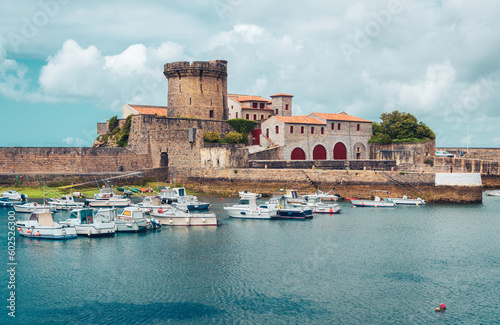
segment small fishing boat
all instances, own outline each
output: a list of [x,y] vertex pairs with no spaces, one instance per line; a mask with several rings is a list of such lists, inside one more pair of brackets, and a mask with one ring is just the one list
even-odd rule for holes
[[176,205],[179,209],[186,209],[190,211],[197,210],[206,210],[210,208],[210,203],[204,202],[199,201],[197,197],[193,195],[186,195],[185,187],[177,187],[179,188],[168,189],[162,189],[160,193],[160,197],[162,204],[172,204]]
[[410,199],[406,196],[403,196],[403,198],[386,198],[386,201],[389,202],[394,203],[398,205],[424,205],[426,204],[425,200],[424,200],[420,198],[414,199]]
[[308,207],[312,209],[314,214],[315,213],[332,214],[336,214],[341,212],[341,207],[337,204],[329,204],[323,203],[319,197],[314,197],[312,198],[308,197],[306,202],[298,203],[291,204],[297,207]]
[[117,196],[114,191],[112,187],[107,187],[103,186],[103,188],[101,188],[99,193],[94,195],[94,199],[87,199],[85,202],[85,206],[94,207],[127,207],[131,205],[131,200],[127,197]]
[[77,235],[83,236],[94,237],[111,236],[115,234],[116,228],[115,222],[110,219],[102,214],[96,213],[96,210],[90,209],[74,209],[71,213],[68,219],[60,222],[60,224],[66,224],[75,227]]
[[277,217],[281,219],[308,219],[313,218],[313,209],[307,206],[303,207],[299,207],[291,205],[287,201],[286,197],[283,196],[273,197],[265,203],[269,206],[274,208],[278,208],[278,213]]
[[302,203],[306,201],[303,197],[299,197],[297,191],[292,189],[288,190],[286,190],[284,195],[289,203],[293,204],[298,203]]
[[383,207],[395,207],[396,205],[395,203],[386,201],[377,196],[375,196],[374,200],[351,200],[351,203],[356,207],[376,207],[374,208]]
[[117,218],[115,222],[116,224],[116,232],[141,232],[146,231],[148,226],[147,221],[141,208],[131,207],[127,207]]
[[310,195],[306,195],[303,197],[310,198],[319,198],[320,200],[329,201],[338,201],[343,199],[339,194],[332,192],[336,189],[334,188],[331,189],[331,190],[325,193],[323,191],[319,190],[315,193]]
[[39,204],[35,202],[31,202],[27,203],[17,204],[13,205],[15,211],[19,213],[25,213],[38,212],[36,211],[43,212],[53,212],[56,210],[55,207],[49,205]]
[[135,193],[141,193],[141,190],[139,188],[135,187],[131,187],[130,190],[131,191]]
[[269,206],[265,204],[257,205],[255,197],[249,197],[240,199],[239,203],[232,206],[227,206],[223,208],[228,214],[232,218],[255,219],[272,219],[277,218],[278,214],[278,208]]
[[53,207],[58,210],[69,210],[75,208],[81,208],[85,205],[84,204],[83,202],[77,202],[75,201],[75,197],[72,195],[63,195],[59,198],[50,198],[47,204],[48,205]]
[[485,194],[489,196],[491,196],[500,197],[500,190],[488,190],[490,191],[485,191]]
[[159,210],[156,212],[150,212],[151,220],[155,220],[164,226],[217,226],[219,222],[215,214],[211,213],[192,213],[187,210],[180,209],[175,207],[170,207],[172,208]]
[[0,192],[0,196],[4,198],[8,198],[11,201],[27,201],[28,197],[26,194],[23,194],[13,190],[6,190],[5,192],[1,193]]
[[20,201],[10,201],[9,198],[5,197],[6,198],[0,198],[0,207],[6,207],[10,208],[17,204],[21,204],[24,202]]
[[51,213],[47,212],[33,212],[30,216],[28,220],[17,222],[18,230],[21,236],[33,238],[54,239],[58,239],[58,240],[75,238],[77,237],[76,228],[65,224],[59,224],[54,221]]

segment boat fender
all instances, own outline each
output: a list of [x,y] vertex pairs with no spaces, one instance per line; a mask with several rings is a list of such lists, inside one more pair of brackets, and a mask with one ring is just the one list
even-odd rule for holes
[[202,222],[206,222],[206,219],[204,218],[203,217]]
[[158,208],[158,213],[161,213],[159,214],[163,213],[163,209],[161,207],[159,210]]
[[88,235],[90,238],[91,234],[91,229],[89,229],[88,231]]
[[329,212],[332,213],[333,211],[332,207],[331,209],[330,207]]
[[280,205],[279,208],[282,209],[283,209],[282,205]]
[[189,218],[186,218],[186,223],[189,223]]
[[18,228],[17,230],[19,231],[17,232],[21,232],[22,228]]
[[28,234],[31,233],[31,230],[28,229],[27,232]]
[[37,203],[35,201],[34,206],[37,206]]

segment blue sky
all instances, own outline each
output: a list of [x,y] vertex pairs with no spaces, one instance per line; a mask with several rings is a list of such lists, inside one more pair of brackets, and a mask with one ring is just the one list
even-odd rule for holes
[[465,146],[500,147],[500,59],[500,1],[447,0],[297,1],[282,2],[233,0],[183,1],[96,1],[42,0],[18,2],[1,2],[0,11],[0,146],[90,146],[96,136],[96,123],[120,114],[123,103],[154,105],[166,105],[167,81],[162,74],[163,64],[170,61],[228,59],[228,92],[265,96],[281,92],[294,94],[293,110],[296,115],[314,112],[344,112],[378,122],[380,114],[396,109],[412,113],[431,127],[437,135],[437,146]]

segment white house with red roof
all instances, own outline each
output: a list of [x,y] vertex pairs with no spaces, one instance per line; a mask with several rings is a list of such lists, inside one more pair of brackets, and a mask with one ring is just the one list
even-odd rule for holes
[[261,127],[262,132],[260,141],[261,145],[274,145],[282,148],[282,160],[343,160],[368,159],[368,142],[372,135],[372,122],[367,120],[349,115],[344,112],[336,114],[322,113],[314,113],[304,116],[273,116],[262,122]]
[[293,96],[288,94],[280,93],[281,94],[271,95],[271,100],[259,96],[243,95],[234,95],[232,94],[228,95],[228,101],[229,119],[240,118],[257,121],[263,121],[274,115],[283,116],[292,116],[292,100]]

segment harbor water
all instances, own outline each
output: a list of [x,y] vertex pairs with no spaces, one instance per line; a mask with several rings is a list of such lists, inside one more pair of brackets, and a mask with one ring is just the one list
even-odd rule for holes
[[[5,305],[0,316],[0,324],[494,324],[500,323],[500,198],[485,196],[482,205],[439,205],[387,208],[352,208],[349,203],[341,203],[343,211],[337,215],[316,215],[310,220],[251,220],[231,219],[222,211],[223,204],[235,203],[236,199],[206,197],[202,200],[212,202],[211,211],[217,213],[223,223],[218,227],[164,227],[160,230],[137,234],[119,233],[109,238],[80,238],[63,241],[37,240],[15,236],[15,318],[8,315],[11,274],[3,270],[0,280],[2,297]],[[0,208],[4,269],[8,270],[8,209]],[[448,305],[445,312],[435,312],[440,303]],[[57,212],[55,221],[66,218],[67,213]]]

